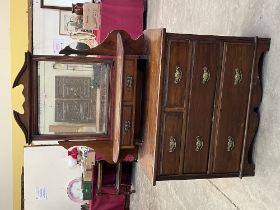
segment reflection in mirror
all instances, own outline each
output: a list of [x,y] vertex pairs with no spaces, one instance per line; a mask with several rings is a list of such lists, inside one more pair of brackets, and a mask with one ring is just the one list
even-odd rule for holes
[[38,64],[38,98],[39,108],[38,112],[39,132],[41,134],[60,134],[83,133],[107,133],[108,113],[108,104],[110,69],[111,68],[110,64],[98,63],[87,64],[46,61],[39,61]]
[[85,43],[81,42],[80,42],[74,42],[70,44],[69,47],[75,50],[87,50],[91,48]]

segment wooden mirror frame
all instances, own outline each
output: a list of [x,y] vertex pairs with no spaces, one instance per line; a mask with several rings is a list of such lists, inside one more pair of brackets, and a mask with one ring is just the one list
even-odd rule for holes
[[[17,122],[23,131],[25,135],[27,144],[29,144],[34,140],[70,140],[74,139],[99,140],[107,140],[111,139],[112,127],[112,123],[111,119],[112,117],[114,92],[112,91],[112,87],[115,86],[115,79],[113,67],[114,60],[109,58],[82,57],[72,56],[53,56],[33,55],[28,51],[25,56],[25,62],[17,77],[14,82],[13,87],[15,87],[21,84],[24,86],[23,94],[25,98],[25,101],[23,105],[24,110],[24,114],[21,114],[15,111],[14,110],[14,115]],[[39,111],[38,98],[38,75],[37,62],[41,61],[53,61],[57,62],[78,63],[82,64],[99,63],[111,64],[111,69],[109,83],[109,89],[107,117],[107,124],[105,133],[87,133],[55,134],[40,134],[38,126]]]

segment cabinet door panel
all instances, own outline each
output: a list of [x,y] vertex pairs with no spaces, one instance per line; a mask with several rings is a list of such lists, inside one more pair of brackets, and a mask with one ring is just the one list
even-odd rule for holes
[[160,175],[177,175],[179,172],[180,152],[182,133],[183,114],[181,113],[166,113],[164,116],[164,124],[163,129],[162,140],[160,164]]
[[244,133],[249,90],[250,86],[250,81],[252,69],[254,46],[252,43],[224,43],[223,66],[221,78],[221,90],[219,100],[220,100],[220,104],[218,112],[218,121],[217,130],[213,168],[213,173],[222,173],[237,172],[239,171]]
[[122,115],[122,123],[121,140],[121,144],[122,146],[127,145],[132,145],[133,127],[134,129],[133,122],[133,107],[131,106],[123,106]]
[[136,76],[136,70],[137,72],[136,65],[136,61],[134,60],[129,60],[127,59],[124,63],[124,73],[123,90],[123,101],[128,102],[133,102],[133,97],[135,93]]
[[188,40],[168,40],[168,53],[167,58],[168,62],[167,66],[168,70],[167,80],[166,95],[165,106],[170,108],[177,107],[184,107],[186,88],[186,82],[187,74],[189,66],[191,49],[191,42]]
[[217,43],[201,42],[203,41],[195,43],[194,58],[194,64],[191,75],[190,98],[188,114],[187,131],[184,164],[184,173],[206,173],[207,171],[209,148],[212,120],[214,99],[216,83],[216,77],[218,69],[219,46]]

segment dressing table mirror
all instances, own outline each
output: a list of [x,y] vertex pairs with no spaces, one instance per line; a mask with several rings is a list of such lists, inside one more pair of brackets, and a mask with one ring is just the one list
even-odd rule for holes
[[132,40],[126,32],[116,31],[111,33],[103,43],[92,49],[79,50],[68,47],[61,51],[64,56],[33,55],[29,52],[26,53],[25,62],[14,83],[13,88],[21,84],[24,86],[23,94],[25,98],[24,107],[24,115],[14,111],[15,118],[25,135],[27,144],[31,144],[33,141],[58,140],[60,145],[68,149],[73,146],[89,146],[101,154],[105,160],[112,163],[118,161],[120,157],[120,149],[137,155],[135,143],[140,138],[141,98],[142,94],[141,85],[141,77],[145,62],[142,36],[137,40]]

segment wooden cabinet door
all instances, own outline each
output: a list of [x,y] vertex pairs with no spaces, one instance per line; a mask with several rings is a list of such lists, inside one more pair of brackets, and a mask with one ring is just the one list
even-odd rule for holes
[[197,41],[195,44],[193,58],[194,62],[191,74],[191,79],[189,104],[187,126],[187,130],[183,173],[206,173],[208,167],[209,143],[210,141],[212,120],[216,82],[216,78],[219,71],[218,67],[219,53],[219,43],[215,42]]
[[182,134],[183,114],[174,112],[172,113],[168,113],[164,114],[164,120],[162,132],[162,142],[159,161],[160,159],[159,168],[159,175],[178,175],[179,173],[180,157],[180,153]]
[[217,118],[216,139],[214,147],[213,173],[231,173],[238,172],[240,167],[240,162],[243,143],[244,132],[250,84],[251,82],[251,76],[254,53],[254,44],[249,42],[245,43],[232,43],[226,42],[224,45],[222,70],[220,86],[219,105],[217,111]]

